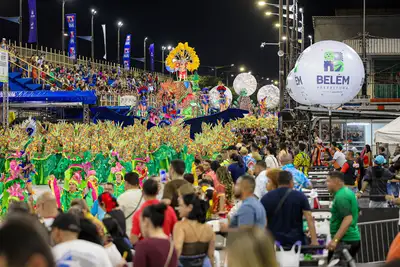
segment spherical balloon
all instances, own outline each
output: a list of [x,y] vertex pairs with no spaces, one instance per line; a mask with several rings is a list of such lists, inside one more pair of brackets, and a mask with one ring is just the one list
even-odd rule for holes
[[294,100],[300,104],[305,105],[311,105],[313,104],[309,99],[305,92],[297,87],[295,80],[294,70],[292,70],[287,77],[286,89],[290,97]]
[[[215,87],[211,89],[209,93],[210,97],[210,106],[213,108],[219,108],[219,102],[220,96],[218,91],[217,90],[218,86],[215,86]],[[228,106],[230,106],[232,102],[233,96],[231,91],[228,87],[224,86],[226,88],[225,95],[227,100]]]
[[264,100],[266,101],[266,105],[267,109],[272,109],[276,108],[279,104],[279,97],[280,95],[279,88],[274,85],[270,84],[272,85],[266,85],[260,88],[257,94],[257,99],[259,103]]
[[296,64],[294,72],[296,88],[305,94],[311,103],[318,104],[331,108],[336,107],[353,99],[357,94],[361,88],[364,82],[365,74],[363,63],[358,54],[350,47],[342,42],[332,41],[321,41],[307,48],[302,54]]
[[250,96],[256,91],[257,87],[257,82],[255,78],[255,77],[248,73],[240,73],[235,79],[233,83],[233,86],[235,91],[238,95],[242,95],[242,91],[245,96]]

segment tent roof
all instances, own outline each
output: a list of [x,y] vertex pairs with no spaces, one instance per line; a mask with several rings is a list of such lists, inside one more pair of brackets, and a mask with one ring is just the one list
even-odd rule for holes
[[375,131],[375,142],[383,143],[396,144],[400,143],[400,117],[398,117],[398,118],[381,128]]

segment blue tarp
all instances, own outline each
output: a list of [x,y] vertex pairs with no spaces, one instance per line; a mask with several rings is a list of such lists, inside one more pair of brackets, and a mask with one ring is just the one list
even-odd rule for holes
[[[216,125],[220,121],[226,123],[232,120],[239,118],[243,118],[249,111],[238,109],[229,109],[225,111],[208,116],[200,117],[188,120],[183,123],[191,127],[190,132],[190,136],[193,140],[196,133],[201,133],[202,131],[201,126],[203,122],[209,124]],[[111,120],[118,123],[122,123],[126,126],[134,124],[134,119],[138,119],[142,121],[139,117],[128,116],[124,115],[130,109],[125,107],[97,107],[97,108],[91,108],[92,116],[95,123],[98,120]],[[148,125],[148,129],[156,125],[149,122]]]
[[232,120],[239,118],[243,118],[246,113],[247,115],[248,111],[239,109],[227,109],[225,111],[208,116],[200,117],[187,120],[184,122],[186,125],[190,125],[190,136],[193,140],[194,138],[196,133],[201,133],[202,131],[201,125],[204,122],[208,124],[216,125],[219,121],[223,121],[221,122],[226,123]]
[[[134,124],[135,119],[139,119],[142,123],[146,121],[144,120],[139,117],[133,116],[127,116],[119,114],[114,108],[106,107],[99,107],[95,108],[91,108],[91,116],[93,117],[93,121],[95,122],[99,120],[102,121],[107,120],[111,120],[117,123],[123,124],[125,126],[129,126]],[[155,126],[153,123],[148,122],[147,126],[147,130]]]
[[[94,91],[58,91],[54,92],[50,91],[14,91],[9,93],[9,100],[12,104],[12,102],[31,102],[35,101],[56,102],[79,102],[85,104],[96,104],[97,98]],[[0,101],[3,101],[3,94],[4,93],[0,92]]]

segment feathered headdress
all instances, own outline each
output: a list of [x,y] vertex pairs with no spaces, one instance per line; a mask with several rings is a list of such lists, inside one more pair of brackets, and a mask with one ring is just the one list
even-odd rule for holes
[[13,180],[18,177],[22,170],[20,166],[16,160],[12,160],[10,163],[10,176],[8,180]]
[[81,171],[78,171],[74,173],[70,180],[70,182],[74,183],[78,188],[82,180]]
[[143,94],[148,92],[148,87],[143,85],[144,86],[142,86],[138,88],[138,92],[139,94]]
[[221,92],[225,92],[226,91],[226,87],[222,85],[221,85],[217,87],[217,91],[221,93]]
[[117,162],[115,167],[112,167],[111,169],[111,173],[116,174],[122,174],[122,170],[125,168],[118,162]]
[[7,189],[7,191],[10,195],[10,199],[14,199],[16,200],[23,201],[24,199],[23,190],[20,184],[19,183],[15,183]]

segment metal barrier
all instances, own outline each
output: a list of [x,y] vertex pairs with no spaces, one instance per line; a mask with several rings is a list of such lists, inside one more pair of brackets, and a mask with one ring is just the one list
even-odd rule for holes
[[398,219],[392,219],[390,220],[375,221],[369,222],[359,223],[358,225],[360,230],[361,238],[361,247],[359,253],[357,254],[356,261],[360,263],[385,262],[386,258],[390,246],[392,242],[395,238],[398,233]]

